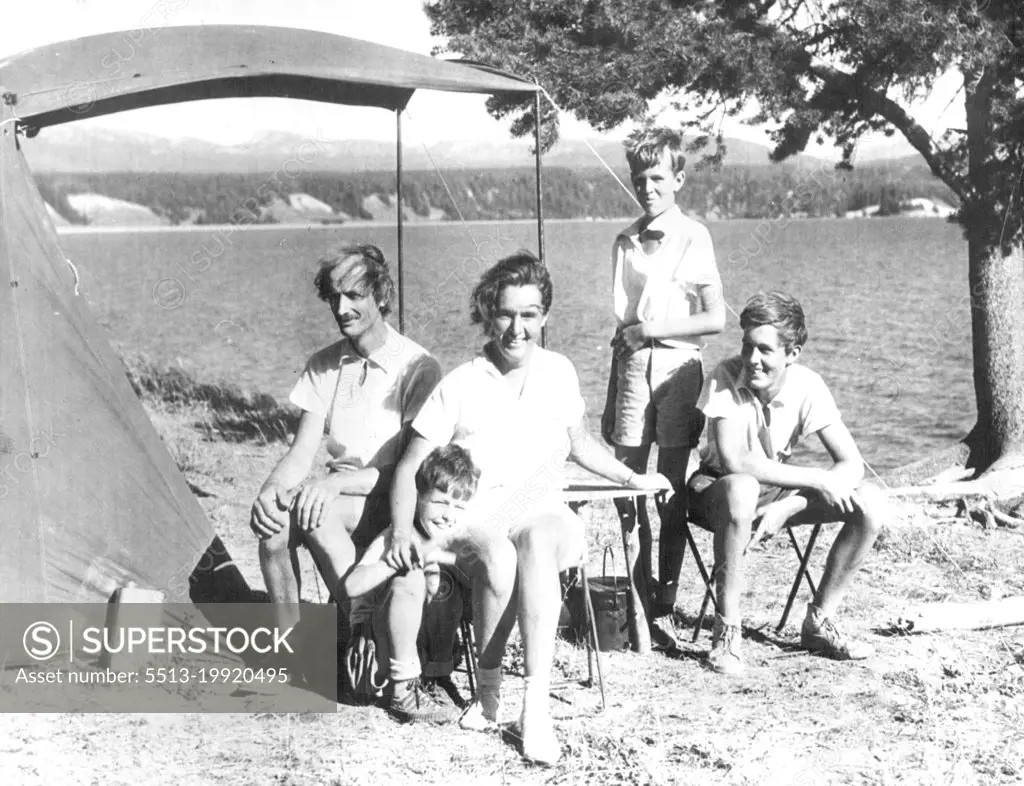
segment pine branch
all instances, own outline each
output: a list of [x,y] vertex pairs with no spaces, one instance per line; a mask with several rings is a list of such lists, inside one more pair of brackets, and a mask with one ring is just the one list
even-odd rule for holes
[[966,178],[943,160],[940,149],[932,140],[927,130],[913,119],[900,105],[882,93],[859,83],[854,76],[824,64],[813,63],[808,67],[811,73],[834,89],[848,96],[859,104],[867,114],[877,114],[902,133],[911,145],[922,155],[932,172],[946,183],[962,200],[966,200],[971,190]]

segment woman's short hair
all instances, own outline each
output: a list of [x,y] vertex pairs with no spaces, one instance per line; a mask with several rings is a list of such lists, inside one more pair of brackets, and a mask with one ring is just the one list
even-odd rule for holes
[[335,293],[331,278],[335,269],[348,260],[354,257],[358,258],[363,268],[360,283],[370,291],[382,315],[387,316],[392,310],[391,305],[395,296],[395,285],[390,273],[387,261],[379,248],[371,244],[350,244],[319,259],[319,268],[315,276],[314,283],[320,299],[328,302]]
[[625,153],[631,172],[641,171],[658,165],[665,150],[669,152],[673,174],[682,172],[687,164],[684,152],[684,138],[679,131],[661,126],[648,125],[637,129],[630,134],[624,142]]
[[766,292],[759,292],[749,299],[740,315],[740,325],[743,330],[768,325],[774,326],[778,331],[780,339],[788,351],[795,346],[805,347],[808,338],[808,333],[806,328],[804,312],[800,304],[794,297],[779,291]]
[[450,443],[433,449],[420,465],[415,476],[415,487],[420,495],[436,490],[461,500],[468,500],[475,494],[481,472],[474,463],[468,450],[459,445]]
[[553,296],[553,289],[548,269],[528,250],[521,250],[502,259],[483,273],[471,295],[470,316],[472,324],[488,324],[497,308],[501,291],[507,287],[536,286],[541,294],[543,310],[545,314],[550,310]]

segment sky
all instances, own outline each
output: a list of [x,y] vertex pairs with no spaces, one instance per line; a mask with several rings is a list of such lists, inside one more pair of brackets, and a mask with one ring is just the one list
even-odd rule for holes
[[[49,43],[104,32],[176,25],[241,23],[306,28],[363,39],[424,54],[442,42],[431,37],[421,0],[19,0],[7,0],[0,32],[0,57]],[[302,135],[318,128],[328,139],[394,139],[394,118],[390,112],[378,109],[344,107],[283,99],[230,99],[139,110],[83,122],[173,137],[193,136],[227,144],[241,142],[267,130],[288,130]],[[507,139],[507,123],[493,120],[484,109],[484,97],[419,91],[410,102],[403,123],[403,134],[409,142],[431,143],[443,140]],[[962,124],[962,94],[956,96],[957,82],[953,78],[942,80],[931,101],[918,107],[914,113],[937,136],[948,126]],[[765,132],[731,121],[725,127],[726,135],[771,144]],[[570,117],[562,117],[562,135],[576,138],[595,135],[592,129]],[[886,143],[881,139],[866,145]]]

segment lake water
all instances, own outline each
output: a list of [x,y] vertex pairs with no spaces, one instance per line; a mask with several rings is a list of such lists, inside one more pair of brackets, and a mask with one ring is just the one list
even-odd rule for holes
[[[807,314],[810,339],[801,360],[825,377],[867,461],[878,471],[895,467],[962,436],[974,421],[966,246],[959,229],[937,219],[835,220],[779,222],[735,221],[710,224],[728,303],[737,314],[748,297],[759,289],[783,289],[799,297]],[[226,381],[284,399],[309,354],[338,336],[326,305],[317,299],[311,281],[317,258],[330,248],[354,241],[376,242],[392,260],[397,252],[394,226],[327,227],[323,228],[67,234],[60,242],[81,273],[82,291],[115,345],[122,353],[144,353],[156,362],[178,363],[208,381]],[[499,257],[521,247],[536,248],[536,227],[528,223],[410,225],[405,236],[407,333],[437,355],[447,371],[473,354],[482,342],[478,329],[468,325],[468,294],[479,271]],[[609,248],[619,222],[549,222],[546,226],[547,258],[555,281],[555,300],[549,324],[549,347],[568,355],[576,364],[591,418],[598,418],[603,405],[614,322],[611,312]],[[708,340],[704,358],[709,365],[739,350],[738,319],[730,313],[727,330]]]

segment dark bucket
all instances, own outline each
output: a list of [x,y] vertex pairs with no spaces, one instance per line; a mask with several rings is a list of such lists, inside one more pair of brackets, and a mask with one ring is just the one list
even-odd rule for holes
[[[599,651],[612,651],[625,649],[629,647],[627,610],[627,594],[629,590],[628,578],[607,575],[607,558],[612,549],[606,546],[603,562],[603,576],[588,579],[597,635]],[[578,581],[568,590],[567,603],[571,628],[577,642],[584,642],[588,634],[588,626],[582,582]]]

